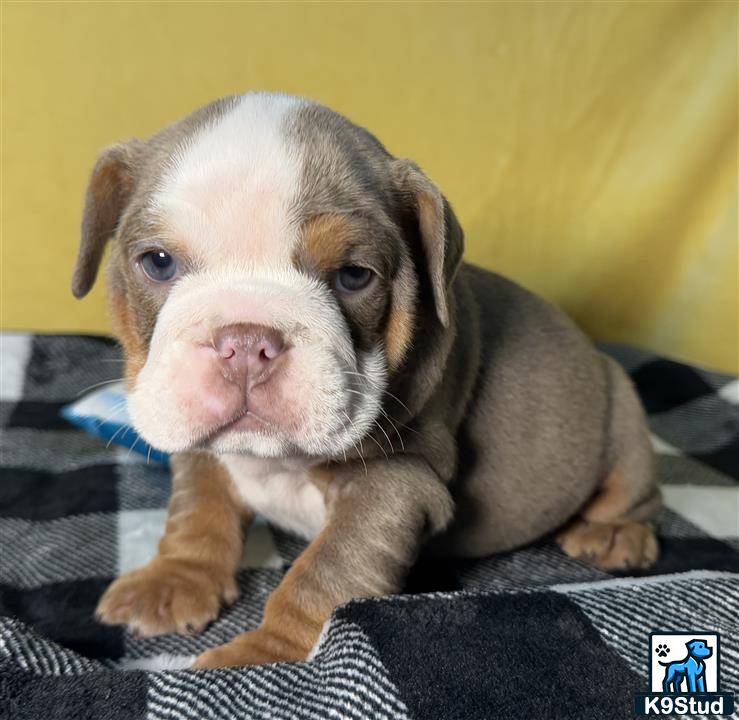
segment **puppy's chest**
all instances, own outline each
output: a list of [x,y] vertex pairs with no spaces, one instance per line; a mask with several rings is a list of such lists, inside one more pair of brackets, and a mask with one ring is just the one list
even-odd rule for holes
[[307,539],[312,539],[319,533],[325,522],[326,510],[323,492],[311,480],[309,466],[282,460],[255,458],[244,456],[227,456],[222,459],[228,469],[237,492],[247,506],[283,529],[293,532]]

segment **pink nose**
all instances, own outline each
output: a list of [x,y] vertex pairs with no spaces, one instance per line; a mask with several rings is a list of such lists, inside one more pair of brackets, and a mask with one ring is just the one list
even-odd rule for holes
[[214,331],[213,338],[214,347],[224,364],[235,373],[245,376],[249,387],[259,384],[267,380],[275,366],[275,361],[285,350],[284,338],[280,332],[275,329],[260,325],[243,323],[226,326]]

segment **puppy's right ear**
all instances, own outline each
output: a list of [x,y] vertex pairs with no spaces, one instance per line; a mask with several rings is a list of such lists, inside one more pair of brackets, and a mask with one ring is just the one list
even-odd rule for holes
[[89,292],[95,281],[107,241],[115,234],[121,217],[129,202],[135,186],[135,162],[138,152],[144,144],[140,141],[132,140],[126,143],[112,146],[103,151],[98,158],[87,190],[81,230],[81,240],[72,282],[72,292],[77,299],[82,298]]
[[391,171],[395,183],[400,192],[401,202],[406,206],[410,206],[415,214],[432,289],[437,316],[443,326],[447,327],[449,323],[448,294],[452,281],[461,262],[464,244],[464,233],[449,203],[428,177],[411,160],[392,160]]

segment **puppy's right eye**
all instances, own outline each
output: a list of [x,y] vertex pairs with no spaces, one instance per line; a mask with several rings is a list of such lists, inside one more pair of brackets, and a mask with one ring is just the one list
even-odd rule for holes
[[162,250],[157,250],[148,252],[142,255],[140,259],[140,264],[143,271],[148,278],[155,282],[162,283],[169,282],[174,279],[177,273],[177,265],[173,257],[169,254]]
[[374,272],[368,268],[359,266],[352,265],[343,267],[339,269],[335,277],[335,285],[337,289],[345,293],[355,293],[369,286],[374,277]]

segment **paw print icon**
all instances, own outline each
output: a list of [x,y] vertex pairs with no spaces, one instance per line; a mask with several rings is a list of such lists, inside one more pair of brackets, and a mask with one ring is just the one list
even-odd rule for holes
[[669,647],[665,644],[658,644],[655,649],[656,654],[660,657],[666,657],[669,652]]

